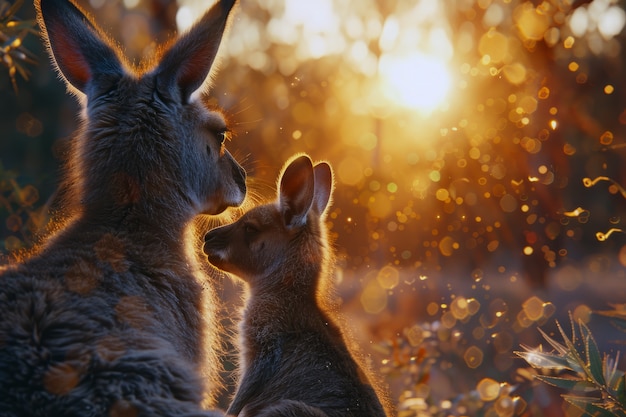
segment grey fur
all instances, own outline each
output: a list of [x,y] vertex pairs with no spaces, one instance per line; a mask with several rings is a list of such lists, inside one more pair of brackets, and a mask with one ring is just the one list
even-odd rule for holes
[[225,122],[220,114],[206,109],[193,95],[207,80],[234,2],[225,0],[211,8],[192,29],[171,46],[153,68],[142,72],[130,68],[116,48],[78,7],[66,0],[36,0],[37,16],[60,74],[84,105],[85,118],[72,147],[65,185],[68,211],[61,214],[66,221],[34,252],[0,269],[0,416],[182,416],[223,415],[203,409],[212,403],[212,392],[219,387],[213,293],[196,253],[200,242],[192,227],[197,214],[217,214],[242,202],[245,194],[245,172],[224,148]]
[[332,170],[326,162],[313,165],[308,155],[300,155],[287,164],[279,180],[279,190],[276,202],[254,208],[242,216],[237,222],[211,230],[205,237],[204,250],[212,264],[243,279],[248,284],[249,294],[241,325],[241,366],[243,374],[228,414],[243,417],[337,417],[341,416],[380,417],[387,415],[370,378],[366,375],[337,320],[338,314],[329,306],[324,289],[329,287],[330,259],[324,217],[332,193]]

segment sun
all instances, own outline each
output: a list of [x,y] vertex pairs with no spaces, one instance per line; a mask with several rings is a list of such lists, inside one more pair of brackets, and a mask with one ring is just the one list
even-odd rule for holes
[[385,98],[396,105],[424,113],[430,113],[442,105],[448,95],[451,85],[451,77],[445,61],[438,57],[417,52],[403,55],[397,55],[385,54],[380,58],[378,67],[379,73],[380,87]]

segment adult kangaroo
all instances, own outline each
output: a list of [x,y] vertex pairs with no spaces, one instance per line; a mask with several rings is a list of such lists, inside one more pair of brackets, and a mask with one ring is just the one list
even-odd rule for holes
[[163,53],[154,66],[142,72],[130,66],[109,38],[76,5],[67,0],[35,0],[39,24],[60,75],[83,105],[83,119],[67,163],[66,184],[70,211],[61,214],[67,220],[35,252],[0,269],[0,416],[170,416],[223,415],[216,411],[202,411],[211,406],[212,392],[219,384],[211,286],[206,281],[196,250],[201,242],[191,229],[198,214],[217,214],[242,202],[246,192],[245,173],[224,146],[229,131],[221,114],[206,109],[196,97],[206,85],[235,0],[223,0],[211,7],[202,18]]

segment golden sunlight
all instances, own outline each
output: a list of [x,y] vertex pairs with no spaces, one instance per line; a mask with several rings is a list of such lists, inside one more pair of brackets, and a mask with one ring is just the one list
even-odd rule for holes
[[379,40],[380,54],[378,60],[378,75],[382,96],[394,105],[428,114],[442,105],[451,86],[451,79],[447,64],[453,54],[453,50],[449,35],[448,21],[439,2],[431,0],[422,0],[413,5],[405,5],[406,9],[397,11],[387,16],[384,22]]
[[404,55],[405,56],[384,55],[380,58],[379,65],[380,87],[383,91],[383,96],[397,105],[426,113],[430,113],[443,103],[451,86],[451,80],[448,70],[444,61],[437,57],[415,52]]

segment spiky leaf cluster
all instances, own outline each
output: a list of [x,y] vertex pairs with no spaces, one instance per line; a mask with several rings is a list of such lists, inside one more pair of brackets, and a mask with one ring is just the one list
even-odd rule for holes
[[619,353],[614,357],[600,353],[598,346],[589,329],[583,322],[579,322],[577,326],[571,321],[572,333],[570,338],[557,321],[557,326],[564,343],[558,342],[540,329],[541,334],[554,350],[549,352],[524,346],[525,352],[514,352],[529,363],[532,367],[546,371],[566,372],[557,376],[551,375],[537,375],[536,378],[546,383],[570,391],[562,396],[567,402],[580,409],[586,416],[626,416],[625,373],[617,368]]

